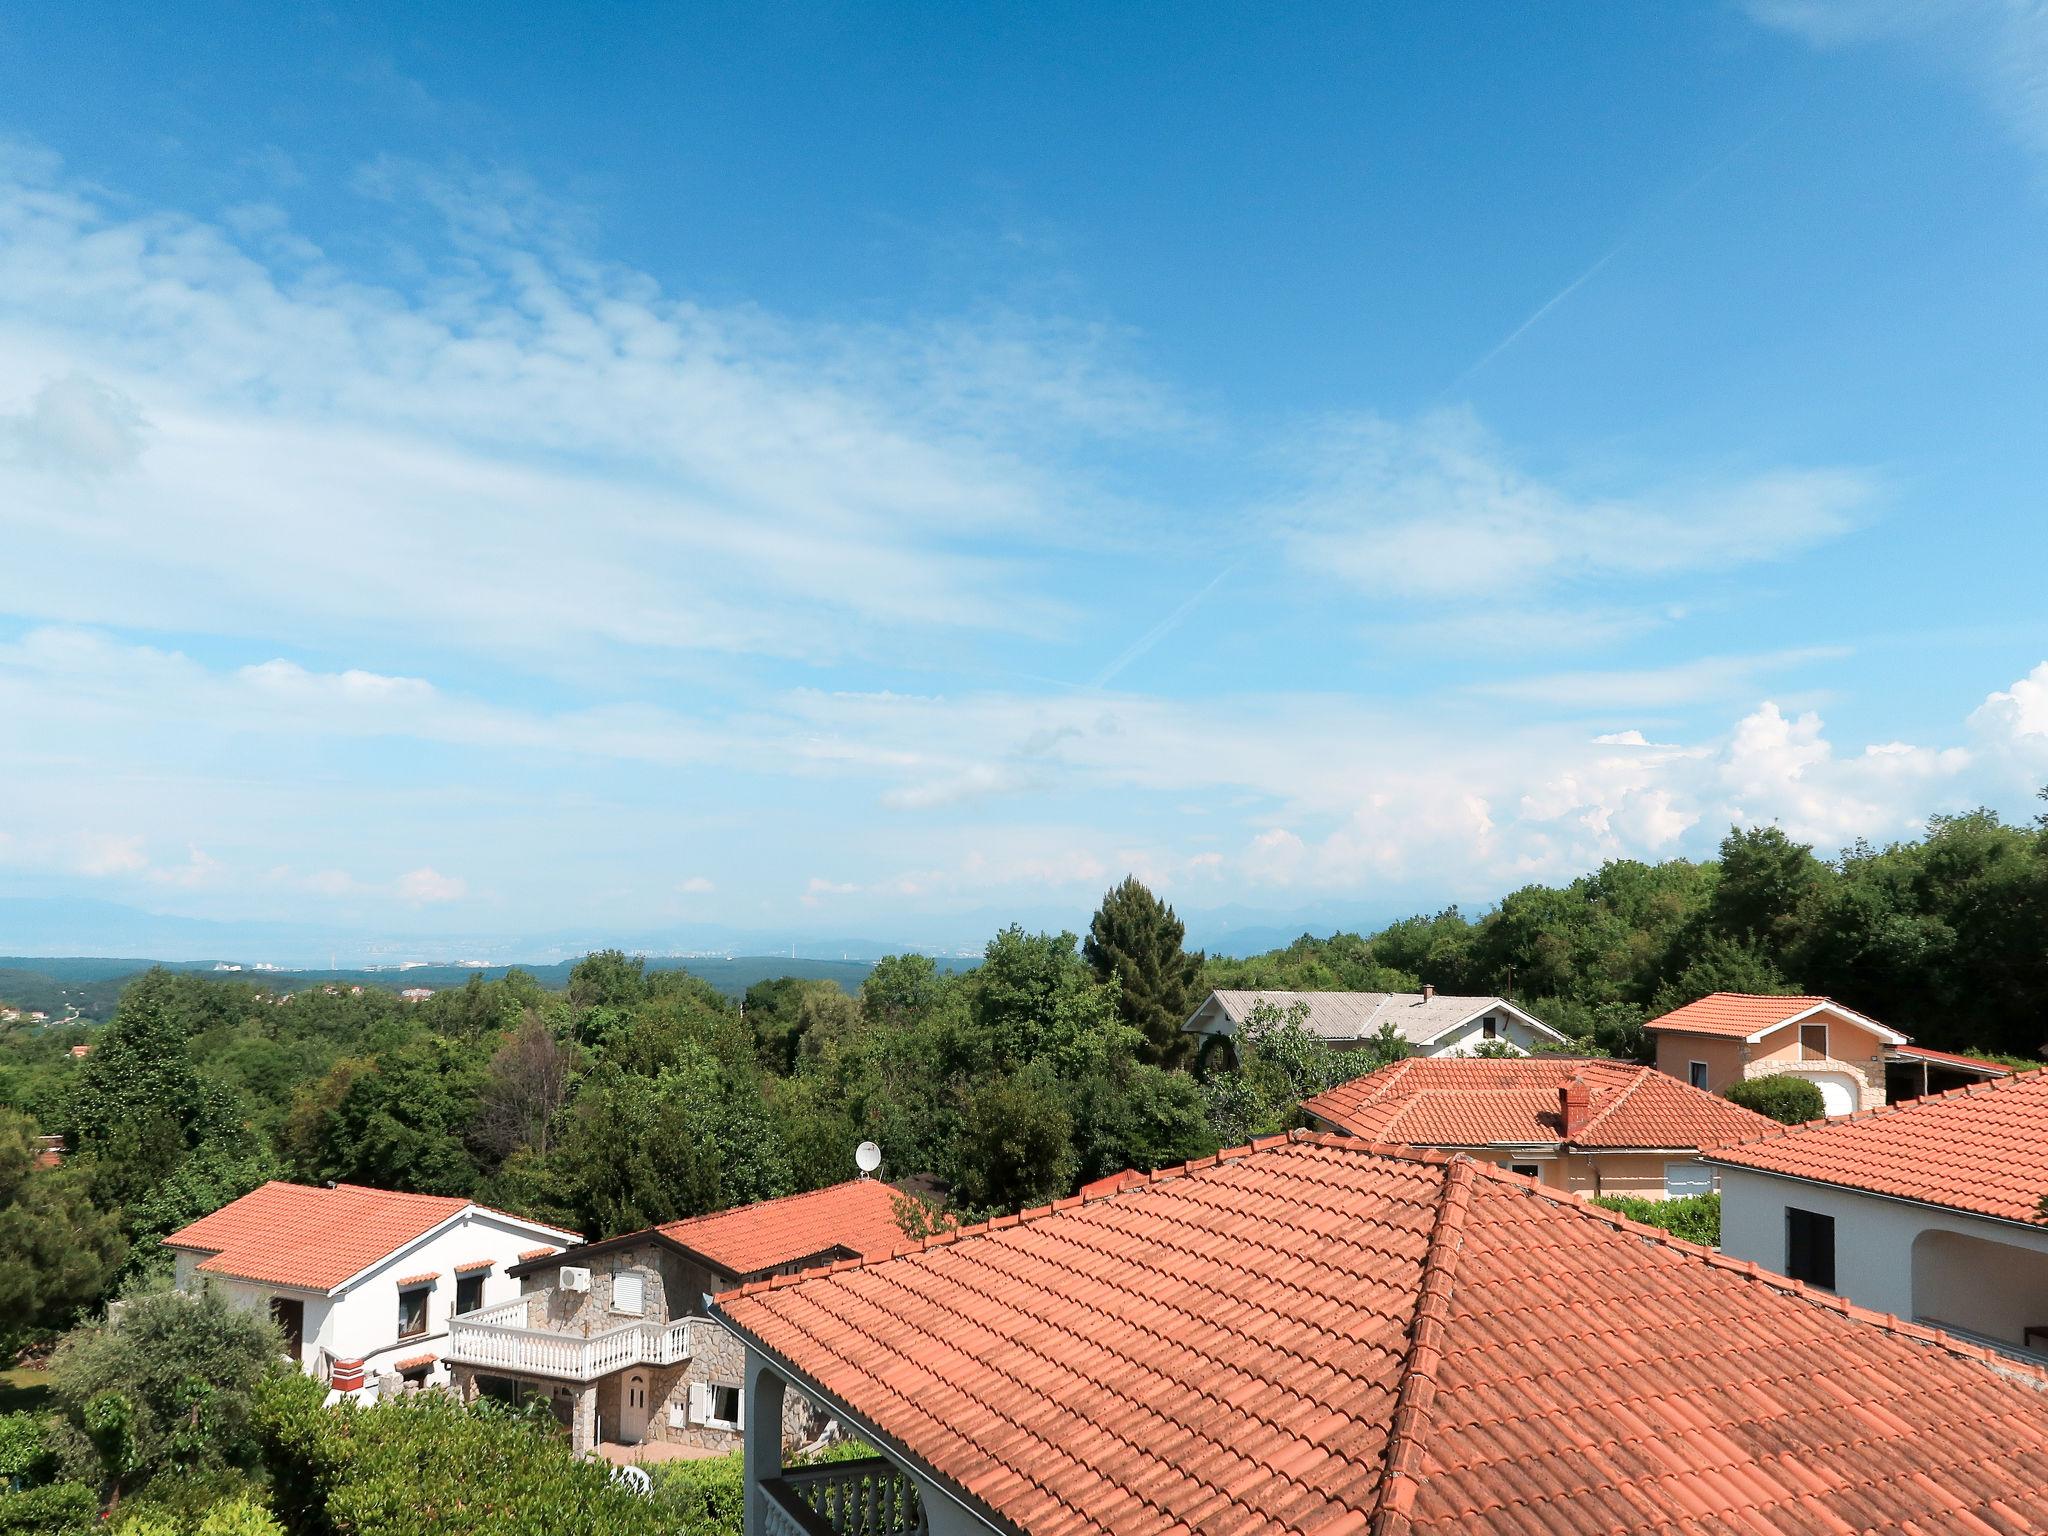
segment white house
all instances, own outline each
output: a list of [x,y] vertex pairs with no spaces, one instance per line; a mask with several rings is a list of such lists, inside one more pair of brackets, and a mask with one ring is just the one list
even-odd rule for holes
[[1956,1333],[2006,1352],[2048,1362],[2048,1224],[2039,1204],[2048,1191],[2048,1072],[2037,1071],[1916,1099],[1839,1119],[1816,1121],[1705,1155],[1722,1176],[1722,1251],[1838,1294],[1862,1306]]
[[1417,1056],[1469,1056],[1483,1046],[1500,1045],[1517,1054],[1529,1054],[1540,1046],[1564,1044],[1566,1037],[1516,1005],[1498,996],[1452,996],[1427,987],[1417,993],[1255,990],[1218,990],[1211,993],[1183,1025],[1184,1032],[1225,1040],[1235,1035],[1260,1003],[1269,1003],[1285,1015],[1298,1004],[1306,1004],[1305,1028],[1337,1049],[1354,1048],[1373,1040],[1388,1023]]
[[339,1391],[355,1391],[389,1373],[421,1385],[449,1380],[445,1357],[451,1318],[520,1295],[511,1267],[581,1241],[577,1234],[457,1199],[346,1185],[315,1187],[272,1181],[164,1239],[175,1254],[176,1283],[188,1289],[215,1282],[234,1302],[266,1310],[278,1323],[301,1367]]

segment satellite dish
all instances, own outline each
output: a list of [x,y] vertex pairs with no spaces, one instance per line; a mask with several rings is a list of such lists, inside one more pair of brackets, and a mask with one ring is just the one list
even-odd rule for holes
[[882,1159],[881,1148],[871,1140],[860,1143],[855,1152],[855,1161],[862,1177],[870,1176],[880,1166]]

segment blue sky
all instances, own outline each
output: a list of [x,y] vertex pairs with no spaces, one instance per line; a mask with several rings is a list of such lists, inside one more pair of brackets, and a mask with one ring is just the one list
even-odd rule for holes
[[1730,821],[1776,821],[1824,846],[1910,835],[1927,812],[1986,803],[2025,816],[2048,773],[2048,636],[2040,599],[2048,457],[2048,19],[2027,3],[1762,1],[1745,7],[744,7],[42,7],[0,19],[0,718],[0,894],[100,897],[160,912],[437,936],[742,928],[953,943],[1005,916],[1079,922],[1108,883],[1135,869],[1188,912],[1385,914],[1488,897],[1609,859],[1708,852]]

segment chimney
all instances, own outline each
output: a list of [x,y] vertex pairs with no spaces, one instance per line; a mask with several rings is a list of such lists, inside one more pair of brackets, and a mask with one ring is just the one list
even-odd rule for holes
[[1432,1000],[1435,994],[1435,987],[1431,984],[1423,984],[1421,996],[1425,1002]]
[[1559,1087],[1559,1111],[1561,1126],[1561,1140],[1572,1141],[1585,1126],[1590,1118],[1590,1090],[1584,1079],[1574,1076]]

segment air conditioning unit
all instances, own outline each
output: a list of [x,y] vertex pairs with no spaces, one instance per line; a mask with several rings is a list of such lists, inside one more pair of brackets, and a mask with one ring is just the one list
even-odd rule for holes
[[586,1267],[563,1266],[559,1272],[559,1288],[566,1292],[588,1292],[590,1288],[591,1270]]

